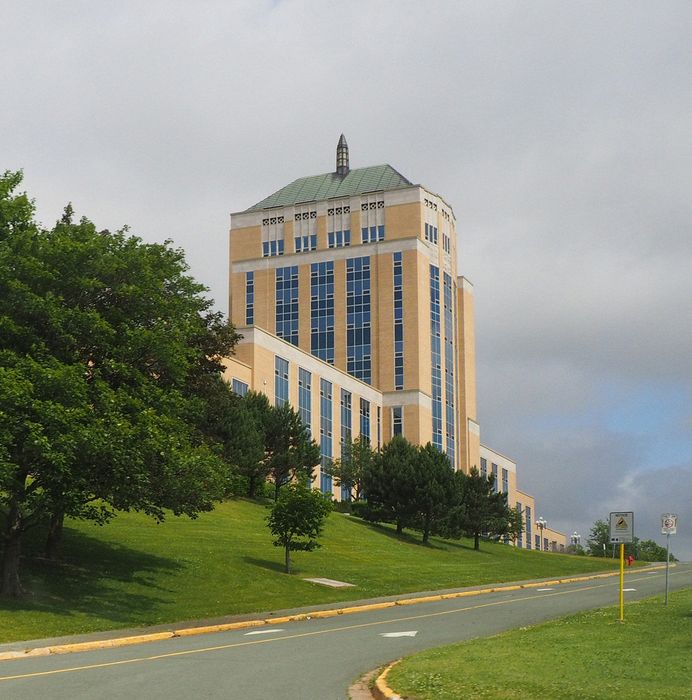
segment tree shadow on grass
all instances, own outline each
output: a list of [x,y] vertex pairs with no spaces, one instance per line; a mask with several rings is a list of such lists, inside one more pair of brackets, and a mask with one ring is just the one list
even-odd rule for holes
[[44,612],[67,617],[77,614],[84,614],[124,624],[140,625],[158,622],[158,612],[175,602],[172,589],[161,586],[162,574],[171,574],[184,568],[183,564],[172,559],[154,555],[116,543],[110,543],[65,527],[63,558],[59,561],[51,561],[31,553],[36,543],[29,540],[25,549],[27,555],[22,558],[22,580],[27,593],[21,599],[0,599],[0,611],[25,611]]
[[[283,562],[274,561],[247,556],[242,557],[243,561],[249,565],[269,570],[276,573],[284,573],[284,566]],[[295,573],[300,570],[293,566],[292,569],[292,573]]]
[[353,523],[367,528],[373,531],[386,536],[398,542],[415,545],[425,548],[443,551],[452,548],[456,548],[463,549],[467,551],[473,551],[473,547],[462,543],[443,539],[432,535],[430,542],[426,544],[422,542],[421,535],[416,536],[405,530],[401,535],[397,535],[395,529],[391,526],[380,523],[370,522],[354,516],[351,516],[349,520]]

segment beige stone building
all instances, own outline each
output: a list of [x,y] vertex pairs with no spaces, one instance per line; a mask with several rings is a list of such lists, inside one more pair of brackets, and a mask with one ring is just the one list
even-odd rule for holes
[[[389,165],[350,169],[348,147],[342,135],[338,145],[334,172],[297,179],[248,209],[231,214],[229,257],[229,317],[243,337],[228,364],[227,377],[240,394],[250,389],[265,392],[276,405],[288,401],[298,410],[322,450],[323,462],[340,456],[345,442],[362,434],[377,448],[399,433],[414,443],[431,443],[446,453],[454,470],[481,469],[480,429],[476,413],[476,390],[473,285],[457,272],[457,222],[452,206],[440,195],[410,181]],[[499,455],[500,479],[507,470],[508,488],[516,492],[516,465]],[[341,498],[328,475],[319,471],[314,485]]]
[[[519,510],[523,514],[524,531],[518,539],[511,543],[519,547],[543,551],[564,552],[567,545],[567,538],[565,534],[548,527],[544,518],[536,513],[535,498],[517,487],[517,466],[513,460],[486,446],[481,444],[480,449],[480,474],[488,476],[493,474],[497,489],[507,494],[507,500],[509,505]],[[537,527],[538,520],[544,524],[542,528]]]

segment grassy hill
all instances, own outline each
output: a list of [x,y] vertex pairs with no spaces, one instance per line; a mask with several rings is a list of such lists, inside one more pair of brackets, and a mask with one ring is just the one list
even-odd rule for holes
[[[0,642],[214,617],[419,591],[604,570],[616,563],[609,560],[525,551],[494,543],[482,543],[480,552],[474,552],[470,540],[453,541],[431,538],[431,546],[422,546],[418,535],[397,539],[389,527],[375,526],[335,512],[329,516],[320,550],[294,553],[295,572],[289,576],[282,573],[283,552],[273,546],[265,521],[267,507],[242,500],[224,503],[196,520],[172,517],[160,526],[140,514],[122,514],[104,528],[78,521],[66,522],[63,562],[53,564],[31,554],[40,550],[40,542],[28,542],[23,567],[24,584],[30,593],[20,601],[0,601]],[[355,588],[333,590],[305,582],[302,578],[321,576],[353,583]]]

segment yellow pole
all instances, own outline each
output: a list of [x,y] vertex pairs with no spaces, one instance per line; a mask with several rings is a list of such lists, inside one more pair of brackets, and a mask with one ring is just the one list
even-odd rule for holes
[[620,543],[620,573],[619,582],[620,580],[619,599],[620,614],[619,621],[624,623],[624,543]]

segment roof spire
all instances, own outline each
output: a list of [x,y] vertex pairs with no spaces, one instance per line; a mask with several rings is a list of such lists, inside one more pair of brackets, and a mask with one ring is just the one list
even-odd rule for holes
[[349,173],[349,147],[343,134],[341,134],[337,147],[336,154],[336,175],[345,176]]

